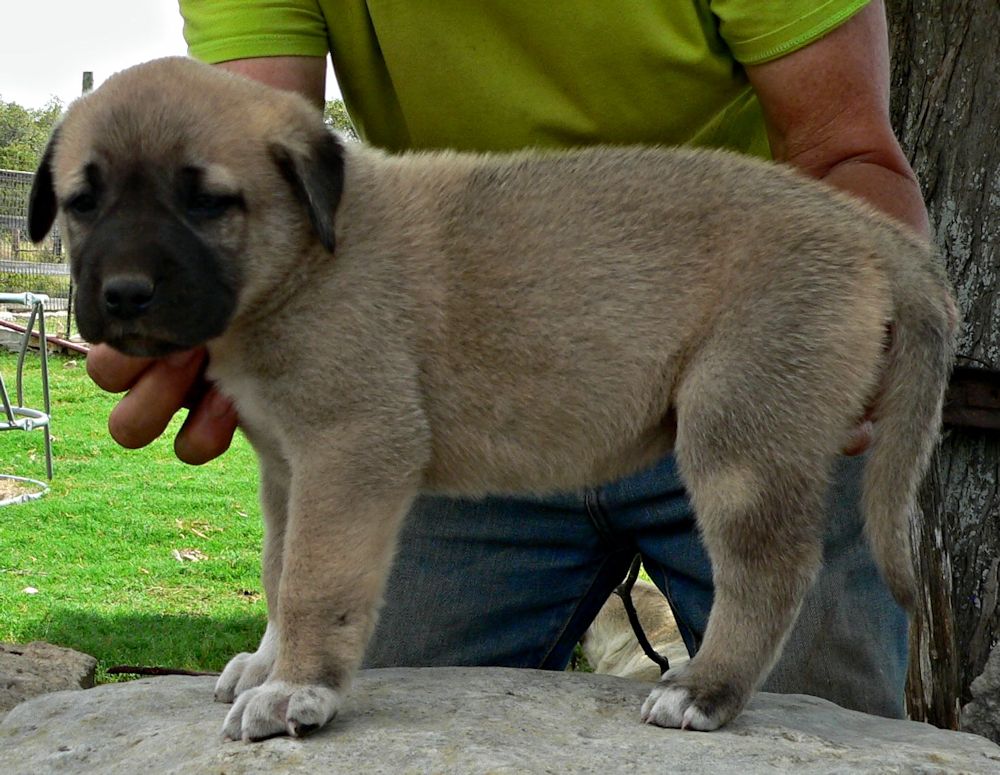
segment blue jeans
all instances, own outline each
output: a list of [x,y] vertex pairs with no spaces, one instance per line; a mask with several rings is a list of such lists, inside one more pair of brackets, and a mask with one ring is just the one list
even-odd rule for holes
[[[594,490],[539,499],[489,499],[473,501],[426,497],[418,501],[405,524],[382,615],[364,662],[368,667],[395,666],[492,665],[563,670],[583,632],[625,574],[636,552],[641,553],[647,573],[669,600],[689,651],[697,651],[713,599],[710,561],[698,537],[692,510],[670,455],[653,468]],[[891,717],[902,717],[907,654],[907,620],[881,580],[862,535],[857,497],[863,460],[843,457],[838,463],[830,495],[823,568],[764,690],[821,696],[849,708]]]

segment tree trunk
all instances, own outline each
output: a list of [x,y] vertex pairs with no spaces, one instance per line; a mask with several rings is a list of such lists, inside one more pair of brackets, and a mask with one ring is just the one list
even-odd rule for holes
[[[1000,39],[1000,2],[996,0],[887,0],[892,52],[893,121],[901,142],[921,182],[934,232],[956,290],[964,321],[959,343],[959,364],[1000,372],[1000,300],[997,296],[1000,261],[1000,72],[996,52]],[[969,701],[969,684],[982,670],[991,649],[1000,638],[1000,606],[998,602],[1000,550],[1000,433],[983,427],[1000,427],[1000,389],[986,388],[986,403],[996,405],[981,412],[980,428],[949,427],[921,495],[922,519],[915,529],[924,603],[914,619],[907,700],[911,718],[957,729],[959,704]]]

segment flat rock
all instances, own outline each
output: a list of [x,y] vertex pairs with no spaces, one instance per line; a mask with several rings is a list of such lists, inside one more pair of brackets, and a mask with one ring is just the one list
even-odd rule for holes
[[94,657],[69,649],[42,642],[33,642],[25,645],[0,642],[0,718],[13,707],[27,699],[50,692],[73,689],[85,689],[93,686],[97,661]]
[[995,742],[1000,743],[1000,643],[993,648],[985,667],[984,672],[971,683],[970,690],[974,699],[961,709],[961,729],[987,737]]
[[708,733],[659,729],[639,722],[639,708],[650,684],[601,675],[487,668],[429,668],[362,671],[347,706],[330,726],[305,739],[276,738],[254,744],[222,741],[219,730],[228,707],[212,702],[213,678],[161,677],[39,697],[18,706],[0,725],[0,771],[6,774],[83,773],[281,773],[600,773],[668,772],[675,773],[977,773],[1000,773],[1000,748],[984,738],[904,721],[892,721],[842,709],[826,701],[801,695],[759,694],[740,718],[722,730]]

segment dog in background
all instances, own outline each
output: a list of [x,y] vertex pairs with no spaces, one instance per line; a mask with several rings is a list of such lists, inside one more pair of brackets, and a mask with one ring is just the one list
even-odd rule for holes
[[123,71],[71,106],[45,151],[30,198],[29,233],[40,240],[59,216],[70,246],[82,336],[136,356],[156,356],[205,343],[210,353],[210,377],[232,398],[261,465],[261,496],[266,526],[263,569],[269,623],[257,652],[234,656],[217,683],[216,699],[234,703],[223,724],[226,737],[253,740],[314,730],[335,716],[372,631],[402,519],[419,491],[467,495],[565,491],[602,483],[643,468],[674,449],[714,571],[715,601],[698,655],[663,676],[641,709],[642,720],[664,726],[712,730],[735,717],[775,661],[820,562],[824,496],[833,460],[867,405],[877,397],[878,427],[863,486],[866,531],[882,573],[900,603],[910,606],[916,593],[908,527],[915,494],[938,435],[943,392],[952,362],[956,315],[948,284],[928,244],[857,201],[781,166],[715,151],[620,148],[485,155],[443,152],[393,155],[335,138],[309,102],[189,60],[168,58]]
[[[581,639],[582,653],[595,673],[607,674],[635,680],[656,681],[661,677],[660,668],[642,649],[627,615],[623,601],[616,595],[612,595],[602,608]],[[654,650],[668,660],[675,669],[688,660],[688,652],[679,632],[669,602],[656,586],[639,578],[632,587],[630,594],[643,632]]]

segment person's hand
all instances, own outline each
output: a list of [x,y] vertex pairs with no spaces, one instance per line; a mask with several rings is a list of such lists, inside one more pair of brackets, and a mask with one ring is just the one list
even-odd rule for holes
[[109,430],[113,438],[122,446],[133,449],[147,445],[163,433],[174,414],[184,406],[191,410],[174,442],[176,456],[188,464],[199,465],[213,459],[228,449],[237,425],[237,416],[232,404],[205,380],[203,375],[206,353],[202,348],[178,353],[162,359],[137,358],[124,355],[105,345],[95,345],[87,356],[87,372],[98,386],[109,392],[128,391],[109,416]]
[[842,454],[849,456],[856,456],[862,454],[868,450],[873,443],[874,433],[874,422],[873,409],[869,408],[862,419],[853,429],[847,443],[842,450]]
[[[883,387],[881,380],[874,396],[866,408],[862,417],[853,429],[847,442],[842,450],[842,454],[849,456],[856,456],[864,453],[870,448],[874,440],[874,427],[878,417],[877,408],[883,394]],[[892,345],[894,333],[893,325],[889,323],[885,328],[883,351],[887,358]]]

